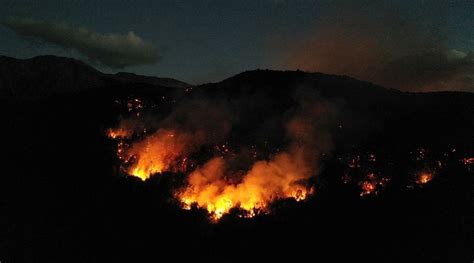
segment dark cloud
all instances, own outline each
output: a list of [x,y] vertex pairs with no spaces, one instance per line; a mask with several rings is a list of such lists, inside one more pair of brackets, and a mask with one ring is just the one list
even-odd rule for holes
[[386,12],[378,11],[369,16],[356,8],[348,6],[352,8],[343,8],[337,12],[337,19],[318,24],[311,34],[296,41],[285,56],[282,67],[350,76],[394,88],[407,91],[429,91],[450,90],[469,91],[474,92],[474,57],[471,52],[452,49],[447,45],[444,18],[442,12],[435,16],[437,21],[422,23],[405,12],[403,17],[398,13],[389,8]]
[[9,18],[2,24],[18,33],[22,36],[35,38],[63,47],[73,49],[84,55],[93,63],[101,64],[113,68],[121,68],[129,66],[145,64],[153,64],[158,62],[159,57],[157,49],[155,47],[138,36],[132,31],[122,35],[118,34],[103,34],[94,32],[82,27],[73,27],[69,25],[60,23],[53,23],[22,18]]

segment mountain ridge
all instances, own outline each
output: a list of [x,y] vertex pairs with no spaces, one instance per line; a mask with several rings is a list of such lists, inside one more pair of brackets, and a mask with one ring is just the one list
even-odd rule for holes
[[6,56],[0,56],[0,98],[11,98],[32,100],[45,98],[54,95],[64,93],[73,93],[88,89],[98,88],[117,84],[142,83],[164,87],[170,87],[183,88],[191,85],[181,81],[170,78],[163,78],[144,76],[128,73],[106,74],[83,62],[73,58],[61,57],[50,55],[38,56],[27,59],[19,59]]
[[[27,59],[20,59],[0,55],[0,99],[8,99],[33,100],[46,98],[55,95],[65,93],[75,93],[85,90],[114,86],[134,84],[142,84],[164,88],[184,88],[193,87],[193,85],[172,78],[140,75],[134,73],[120,72],[113,74],[104,73],[78,59],[48,55],[38,56]],[[412,93],[385,87],[369,82],[342,75],[335,75],[316,72],[307,72],[299,70],[294,71],[284,70],[255,69],[242,72],[214,83],[208,83],[195,86],[210,88],[218,86],[222,87],[233,86],[237,83],[241,88],[240,92],[250,92],[245,87],[263,86],[263,88],[274,89],[275,84],[282,82],[289,86],[297,86],[313,85],[319,86],[323,95],[331,96],[335,93],[346,93],[347,97],[360,98],[369,93],[376,97]],[[468,92],[445,91],[437,92],[422,92],[427,94],[436,93],[455,94],[453,93],[472,94]],[[335,81],[340,84],[336,89],[332,86]]]

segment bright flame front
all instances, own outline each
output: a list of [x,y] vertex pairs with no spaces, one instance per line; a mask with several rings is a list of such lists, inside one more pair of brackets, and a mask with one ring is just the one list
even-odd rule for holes
[[270,203],[277,199],[283,199],[292,198],[298,201],[305,200],[311,191],[301,183],[310,176],[310,171],[304,163],[302,156],[281,153],[269,161],[259,161],[253,164],[250,170],[242,176],[242,180],[237,183],[228,182],[229,174],[227,174],[225,159],[221,158],[216,158],[212,159],[189,175],[188,186],[176,194],[183,204],[184,208],[189,208],[194,204],[201,208],[205,208],[214,219],[218,219],[229,212],[232,208],[240,208],[246,212],[245,216],[252,217],[259,212],[266,213]]
[[177,163],[182,159],[185,159],[191,140],[191,135],[184,133],[180,133],[174,130],[166,129],[161,129],[152,134],[147,136],[143,139],[130,145],[126,144],[123,140],[132,134],[122,128],[114,129],[110,129],[107,134],[110,138],[122,140],[118,144],[117,153],[119,158],[128,166],[124,168],[128,174],[135,176],[143,180],[148,179],[151,175],[164,172],[178,167]]

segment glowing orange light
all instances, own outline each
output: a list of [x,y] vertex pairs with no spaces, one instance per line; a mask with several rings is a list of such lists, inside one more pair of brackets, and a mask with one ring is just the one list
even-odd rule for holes
[[465,165],[474,164],[474,157],[469,157],[471,158],[465,158],[462,160]]
[[107,135],[109,138],[116,139],[121,138],[125,138],[131,135],[130,131],[127,130],[122,128],[117,128],[119,129],[108,129],[107,131]]
[[374,173],[369,173],[363,181],[359,183],[361,190],[360,196],[363,196],[373,194],[378,194],[379,190],[379,188],[382,188],[386,186],[386,185],[389,180],[388,178],[380,178]]
[[309,177],[309,171],[301,158],[301,155],[291,155],[287,153],[281,153],[269,161],[257,161],[252,167],[242,178],[241,183],[233,184],[227,180],[228,175],[227,173],[225,160],[222,158],[214,158],[190,174],[188,181],[189,185],[183,190],[177,193],[177,197],[181,200],[183,207],[189,209],[193,203],[200,207],[206,209],[214,220],[218,220],[233,208],[240,208],[246,212],[245,217],[251,217],[255,216],[257,212],[267,213],[268,206],[273,200],[291,198],[297,201],[305,200],[312,191],[298,182]]
[[[135,176],[143,180],[148,179],[151,175],[179,168],[186,168],[186,155],[191,144],[191,136],[186,133],[180,133],[173,130],[161,129],[147,136],[143,139],[130,145],[126,144],[123,140],[119,141],[117,145],[117,155],[127,166],[125,169],[128,174]],[[132,132],[122,128],[110,129],[106,132],[110,138],[125,138],[131,135]],[[181,159],[181,165],[177,165]]]
[[366,195],[371,194],[375,191],[376,187],[376,185],[374,183],[366,181],[364,181],[361,186],[362,190],[362,191],[360,195],[362,196]]
[[425,184],[431,181],[433,177],[433,175],[432,173],[427,171],[422,171],[424,172],[420,172],[417,176],[416,182],[419,184]]

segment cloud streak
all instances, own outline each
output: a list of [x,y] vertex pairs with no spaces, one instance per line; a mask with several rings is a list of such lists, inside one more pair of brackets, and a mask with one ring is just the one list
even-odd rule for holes
[[3,25],[15,31],[18,35],[37,39],[63,47],[75,50],[88,58],[90,62],[114,68],[123,68],[129,66],[149,64],[153,64],[158,62],[159,58],[158,50],[151,44],[145,41],[140,37],[131,31],[126,34],[103,34],[91,31],[83,27],[75,27],[62,23],[53,23],[24,18],[10,18],[3,22]]

